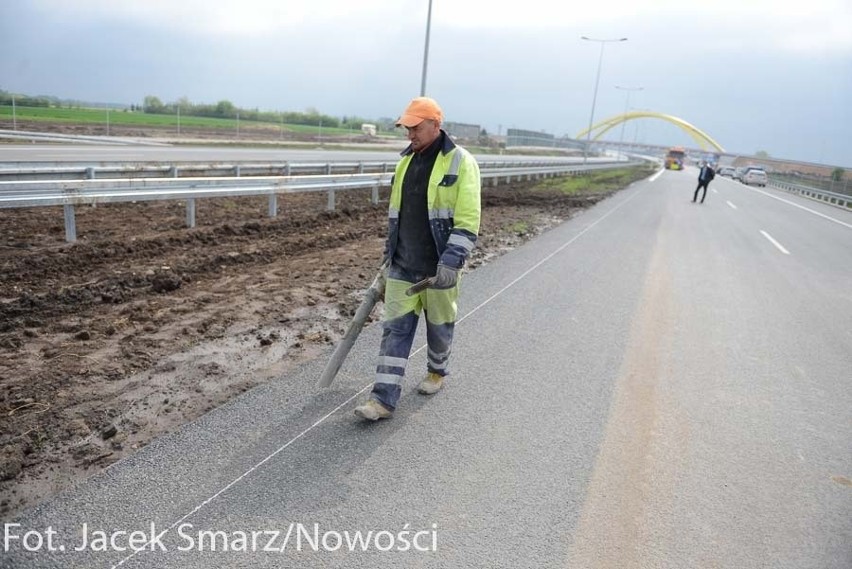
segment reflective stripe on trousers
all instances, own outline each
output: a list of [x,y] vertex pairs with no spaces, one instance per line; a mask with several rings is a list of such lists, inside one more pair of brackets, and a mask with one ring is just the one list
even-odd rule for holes
[[459,291],[459,281],[452,289],[429,289],[410,297],[405,295],[405,290],[426,276],[407,274],[396,267],[391,267],[386,283],[383,322],[383,333],[377,365],[376,377],[371,396],[390,409],[395,409],[401,393],[401,385],[414,339],[421,312],[425,314],[428,350],[427,355],[427,371],[437,373],[443,376],[448,374],[447,367],[452,345],[454,327],[457,314],[457,302]]

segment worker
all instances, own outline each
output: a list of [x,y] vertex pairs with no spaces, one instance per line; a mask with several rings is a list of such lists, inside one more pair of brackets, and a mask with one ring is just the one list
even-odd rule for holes
[[[456,144],[442,128],[443,112],[436,101],[427,97],[419,97],[412,100],[395,124],[406,128],[410,144],[401,154],[392,182],[389,207],[389,227],[384,256],[385,288],[382,335],[374,385],[368,399],[354,409],[356,415],[369,421],[390,418],[395,410],[401,393],[401,386],[421,312],[425,315],[428,348],[426,376],[417,385],[418,393],[430,395],[440,391],[449,375],[448,366],[456,320],[461,271],[476,242],[480,224],[481,208],[480,198],[481,188],[479,165],[469,152]],[[429,277],[434,278],[431,287],[411,296],[405,292],[409,287]]]

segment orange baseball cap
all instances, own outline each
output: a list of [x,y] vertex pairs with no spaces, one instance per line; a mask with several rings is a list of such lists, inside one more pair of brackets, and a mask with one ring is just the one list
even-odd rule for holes
[[396,126],[415,127],[420,124],[423,120],[433,120],[441,124],[443,117],[443,112],[435,100],[428,97],[418,97],[413,99],[403,113],[396,122]]

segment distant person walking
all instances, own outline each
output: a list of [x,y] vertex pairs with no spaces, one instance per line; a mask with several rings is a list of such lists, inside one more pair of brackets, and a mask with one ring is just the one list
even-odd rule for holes
[[703,189],[703,191],[700,203],[704,202],[709,184],[715,178],[715,172],[710,163],[706,162],[701,168],[698,179],[698,185],[694,193],[693,202],[695,204],[699,190]]

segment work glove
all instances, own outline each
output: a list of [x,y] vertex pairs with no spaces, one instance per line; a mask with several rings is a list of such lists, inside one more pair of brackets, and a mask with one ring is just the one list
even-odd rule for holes
[[436,274],[434,278],[434,282],[431,288],[438,289],[448,289],[454,287],[458,280],[459,270],[443,264],[438,263]]

